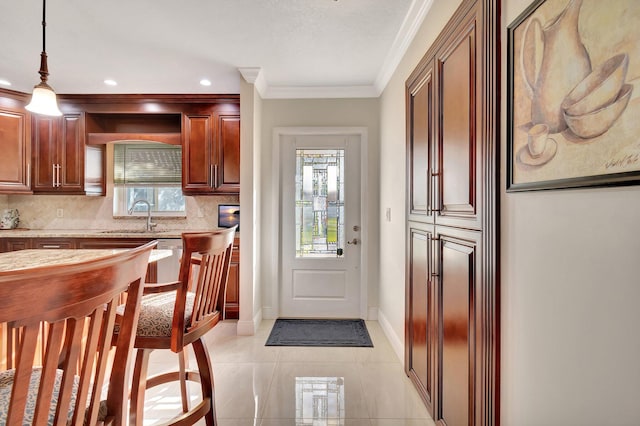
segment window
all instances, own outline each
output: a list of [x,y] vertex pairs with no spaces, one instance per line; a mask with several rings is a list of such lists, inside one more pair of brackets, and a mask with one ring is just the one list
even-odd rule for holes
[[[128,214],[128,210],[136,200],[143,199],[149,202],[151,206],[151,211],[154,216],[185,216],[185,199],[182,193],[181,182],[181,155],[182,151],[180,146],[157,143],[116,143],[114,147],[114,216],[123,216]],[[147,215],[147,206],[143,203],[135,206],[133,215]]]
[[335,258],[338,248],[344,245],[345,238],[344,215],[344,175],[344,149],[296,149],[296,197],[295,201],[296,233],[296,258],[319,257],[326,257]]

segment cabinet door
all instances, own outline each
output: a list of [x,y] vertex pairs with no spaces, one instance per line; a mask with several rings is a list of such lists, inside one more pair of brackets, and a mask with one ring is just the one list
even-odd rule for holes
[[[435,300],[436,321],[438,333],[435,341],[440,342],[436,357],[437,369],[439,373],[434,418],[438,424],[455,425],[469,425],[478,424],[474,410],[476,406],[476,396],[482,394],[482,372],[476,369],[476,354],[482,351],[482,336],[478,335],[476,325],[482,324],[481,291],[481,268],[479,262],[481,258],[480,245],[481,233],[441,227],[435,240],[434,248]],[[476,316],[481,320],[476,322]]]
[[431,280],[432,243],[433,233],[429,230],[414,228],[410,228],[408,242],[408,260],[406,306],[405,339],[408,344],[405,354],[405,370],[415,386],[431,413],[433,406],[434,372],[434,339],[435,335],[433,305],[433,288]]
[[240,259],[239,252],[239,238],[235,238],[234,243],[228,279],[225,300],[225,306],[224,319],[235,319],[239,318],[239,263]]
[[84,194],[84,126],[81,114],[67,114],[60,118],[54,117],[34,116],[33,135],[33,189],[35,193],[44,193],[55,194],[59,193],[72,194]]
[[435,171],[434,183],[436,188],[436,205],[434,209],[438,211],[437,223],[453,226],[481,229],[482,172],[483,173],[482,157],[480,100],[481,96],[481,75],[479,59],[476,54],[481,48],[477,46],[478,40],[476,36],[476,12],[472,11],[460,25],[461,30],[440,51],[436,58],[436,72],[438,83],[438,131],[437,152],[438,164]]
[[182,185],[184,194],[202,194],[213,193],[214,189],[214,168],[216,151],[213,148],[211,118],[210,114],[202,115],[195,115],[189,114],[184,117],[183,137],[182,168]]
[[239,318],[239,262],[232,261],[230,265],[226,294],[224,318],[227,319],[235,319]]
[[57,177],[59,174],[57,150],[57,146],[58,118],[33,115],[33,129],[32,134],[33,148],[32,153],[33,173],[32,183],[34,192],[53,192],[57,185]]
[[0,155],[0,193],[30,193],[30,167],[31,157],[30,134],[30,120],[28,115],[23,112],[5,108],[0,105],[0,145],[2,148],[2,155]]
[[409,220],[422,221],[433,223],[433,190],[434,150],[435,123],[434,98],[434,75],[433,60],[427,65],[407,87],[407,122],[408,162],[407,166],[409,187],[408,205],[408,214]]
[[84,194],[84,173],[85,169],[84,164],[85,147],[84,140],[85,136],[84,127],[84,122],[80,114],[66,114],[59,120],[59,128],[60,126],[58,145],[58,163],[60,166],[60,173],[58,178],[59,190],[65,192]]
[[214,166],[214,186],[217,192],[232,193],[239,193],[240,185],[240,117],[237,115],[219,115],[217,122],[217,149],[218,151],[217,160]]

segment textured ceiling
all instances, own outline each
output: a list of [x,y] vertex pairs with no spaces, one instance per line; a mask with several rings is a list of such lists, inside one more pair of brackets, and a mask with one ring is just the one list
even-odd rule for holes
[[[47,2],[46,48],[49,58],[49,82],[58,93],[75,94],[94,93],[239,93],[240,68],[260,68],[259,88],[267,97],[352,96],[377,96],[427,11],[432,0],[117,0],[104,1],[69,0]],[[0,6],[0,79],[11,82],[10,89],[29,92],[38,81],[39,55],[42,48],[41,0],[2,0]],[[115,79],[119,84],[113,88],[104,84],[105,79]],[[213,84],[205,88],[198,83],[204,77]]]

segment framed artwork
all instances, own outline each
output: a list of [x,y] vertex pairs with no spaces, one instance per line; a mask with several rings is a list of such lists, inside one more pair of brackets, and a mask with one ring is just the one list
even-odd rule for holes
[[634,184],[640,181],[640,74],[640,0],[536,0],[508,28],[508,72],[507,191],[515,191]]
[[239,233],[240,219],[240,209],[238,204],[218,204],[218,227],[223,228],[229,228],[236,225],[239,227],[235,231]]

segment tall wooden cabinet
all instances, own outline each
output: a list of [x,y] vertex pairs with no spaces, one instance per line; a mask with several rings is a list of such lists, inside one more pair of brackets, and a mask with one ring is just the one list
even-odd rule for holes
[[465,0],[407,81],[407,255],[405,369],[438,424],[446,426],[499,424],[498,369],[499,339],[497,261],[497,204],[496,185],[498,102],[498,44],[499,3],[495,0]]
[[30,140],[31,136],[31,117],[24,108],[26,101],[24,94],[4,90],[0,97],[0,146],[2,150],[0,157],[0,193],[31,193],[30,174],[31,148]]

